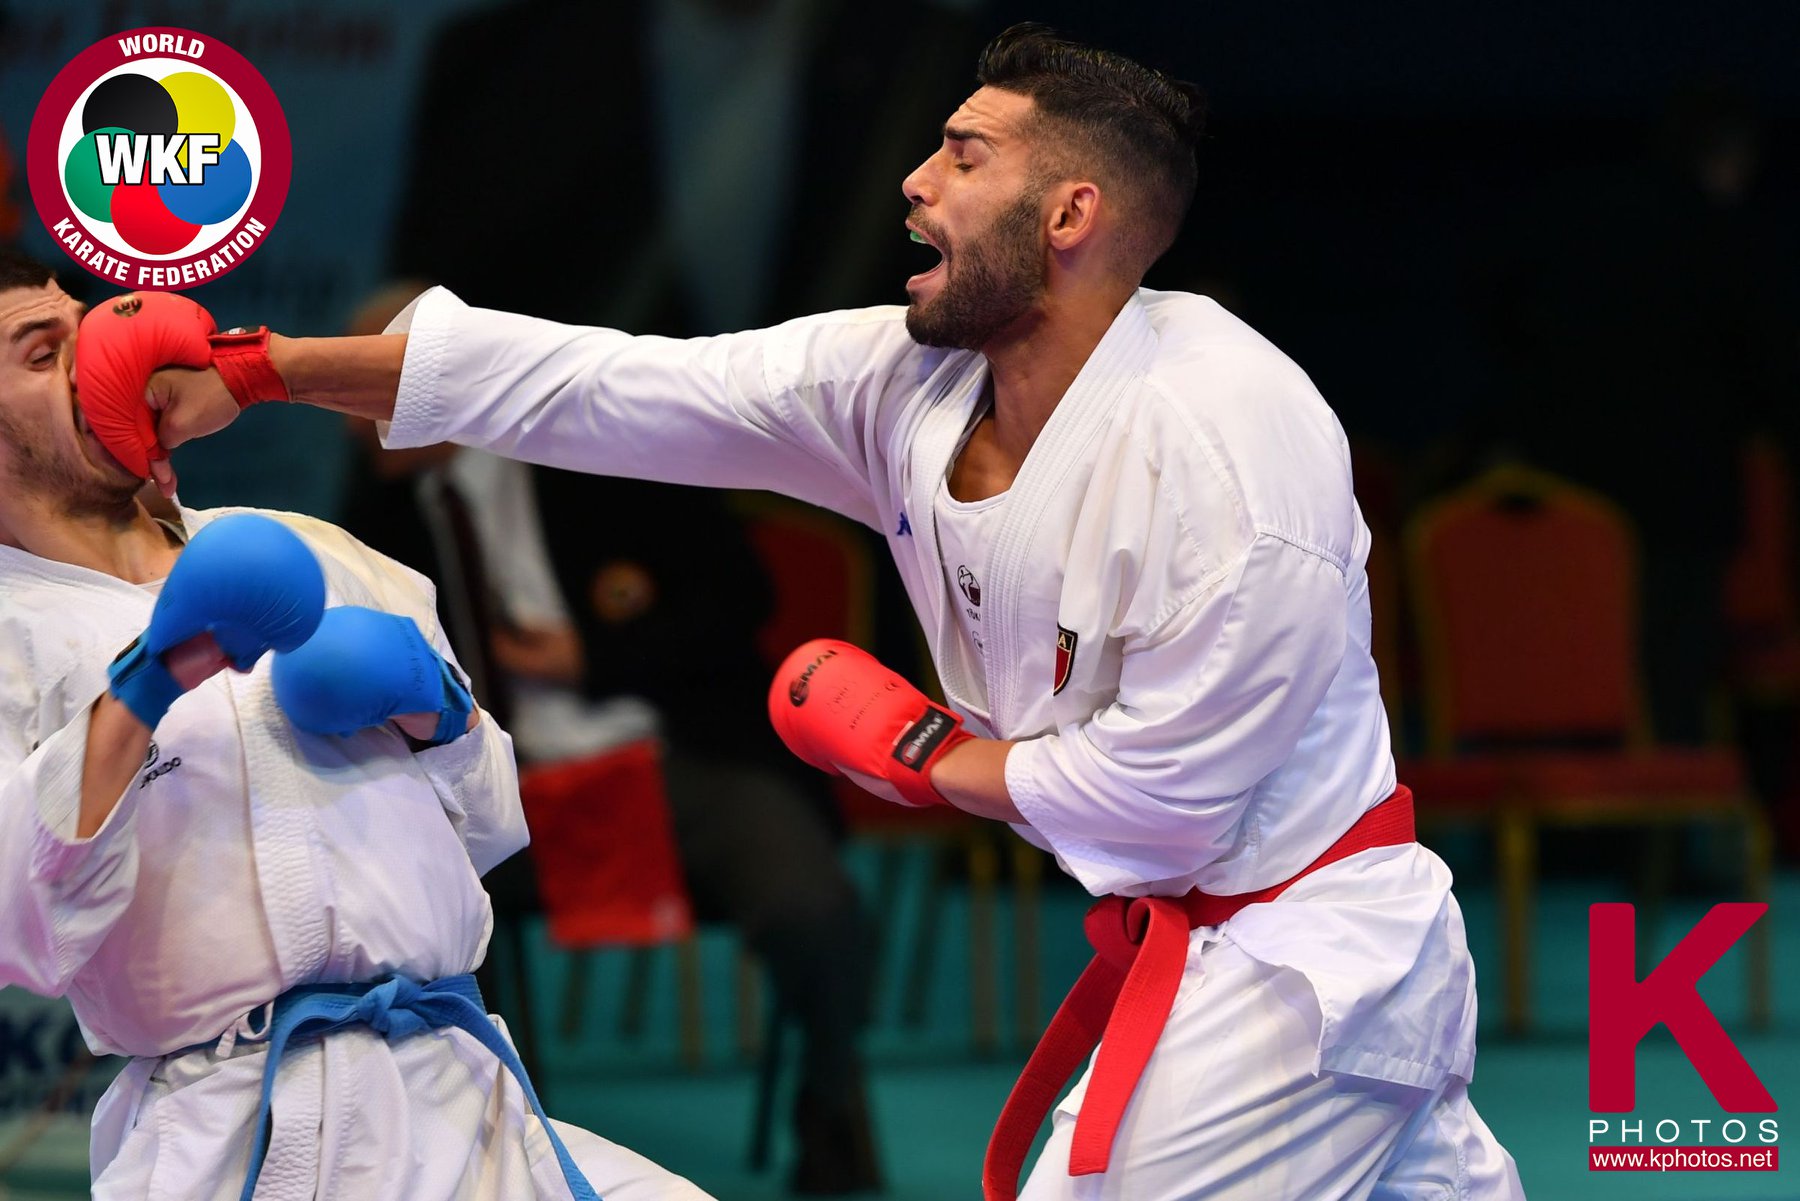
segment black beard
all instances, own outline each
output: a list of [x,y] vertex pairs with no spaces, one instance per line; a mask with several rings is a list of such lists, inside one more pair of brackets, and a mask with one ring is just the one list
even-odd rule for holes
[[63,514],[70,517],[104,517],[119,522],[128,521],[135,511],[134,500],[141,486],[137,480],[124,484],[89,478],[63,492],[60,497]]
[[14,463],[5,484],[8,490],[44,497],[55,511],[70,517],[114,516],[128,514],[140,484],[136,481],[117,481],[101,477],[85,460],[74,462],[53,452],[21,427],[0,406],[0,439],[11,449]]
[[1028,192],[1002,213],[978,236],[966,239],[953,264],[946,255],[946,278],[938,295],[928,302],[908,304],[905,327],[916,342],[927,346],[977,350],[1029,311],[1044,291],[1044,268],[1038,230],[1041,198]]

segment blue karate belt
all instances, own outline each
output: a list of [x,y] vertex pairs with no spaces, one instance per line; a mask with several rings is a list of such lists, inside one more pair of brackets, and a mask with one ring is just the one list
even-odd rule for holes
[[421,984],[400,977],[372,983],[302,986],[278,996],[269,1028],[259,1111],[247,1178],[240,1201],[251,1201],[265,1154],[273,1090],[282,1056],[291,1040],[310,1041],[353,1026],[367,1026],[392,1041],[430,1030],[453,1027],[467,1032],[493,1053],[516,1078],[553,1147],[574,1201],[602,1201],[574,1162],[549,1120],[516,1052],[489,1018],[473,976],[464,974]]

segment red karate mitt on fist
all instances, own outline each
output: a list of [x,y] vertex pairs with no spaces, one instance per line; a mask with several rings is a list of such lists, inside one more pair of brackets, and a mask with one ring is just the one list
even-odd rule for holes
[[81,322],[75,350],[75,376],[82,412],[95,434],[121,464],[141,478],[151,475],[150,462],[169,457],[157,437],[155,416],[145,400],[151,373],[164,367],[215,368],[240,408],[262,400],[288,400],[288,392],[269,359],[267,328],[245,333],[218,334],[212,316],[194,301],[173,293],[142,292],[125,295],[92,308]]
[[799,646],[779,666],[767,700],[772,724],[788,748],[807,763],[833,774],[845,776],[872,793],[913,807],[946,803],[929,782],[931,769],[950,749],[974,736],[962,731],[960,717],[928,700],[919,690],[860,648],[840,640],[818,639]]

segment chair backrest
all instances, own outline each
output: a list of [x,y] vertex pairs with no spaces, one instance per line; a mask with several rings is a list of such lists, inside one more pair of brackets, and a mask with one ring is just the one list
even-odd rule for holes
[[1598,741],[1641,742],[1646,737],[1637,660],[1637,572],[1634,541],[1628,521],[1610,501],[1544,474],[1521,467],[1502,467],[1426,508],[1408,527],[1406,548],[1423,669],[1427,731],[1431,752],[1444,754],[1471,743]]
[[1742,540],[1725,578],[1724,605],[1729,633],[1734,686],[1752,695],[1784,699],[1800,691],[1800,598],[1796,598],[1793,508],[1795,490],[1792,469],[1783,451],[1767,439],[1756,439],[1746,447],[1742,462],[1744,481],[1744,516]]
[[873,564],[858,530],[841,517],[794,503],[760,498],[751,505],[746,524],[748,534],[768,573],[775,597],[774,613],[758,635],[759,650],[772,670],[799,644],[817,637],[837,637],[869,649],[873,635]]
[[1793,588],[1793,485],[1786,462],[1779,448],[1766,440],[1752,443],[1743,453],[1744,499],[1744,537],[1726,576],[1725,606],[1728,617],[1735,627],[1780,626],[1793,623],[1799,610]]
[[647,945],[677,940],[693,930],[694,915],[677,853],[658,744],[643,740],[591,756],[527,769],[521,773],[520,790],[532,836],[530,849],[551,936],[562,946]]
[[[859,530],[844,519],[823,511],[780,499],[758,497],[745,499],[746,528],[770,576],[776,599],[775,612],[759,634],[759,649],[772,669],[798,645],[815,637],[836,637],[873,650],[874,628],[873,598],[875,574],[868,547]],[[928,833],[945,826],[960,826],[974,819],[948,806],[914,811],[877,798],[842,777],[831,780],[832,793],[849,827],[859,831],[898,829]],[[937,691],[935,677],[919,681],[928,692]],[[929,654],[920,654],[921,662],[929,664]]]

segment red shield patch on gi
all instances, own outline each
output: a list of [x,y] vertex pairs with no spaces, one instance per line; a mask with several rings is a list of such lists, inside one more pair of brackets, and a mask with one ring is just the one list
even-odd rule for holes
[[1053,689],[1053,695],[1059,694],[1068,682],[1076,652],[1078,640],[1078,634],[1059,625],[1057,629],[1057,646],[1055,660],[1055,677]]

